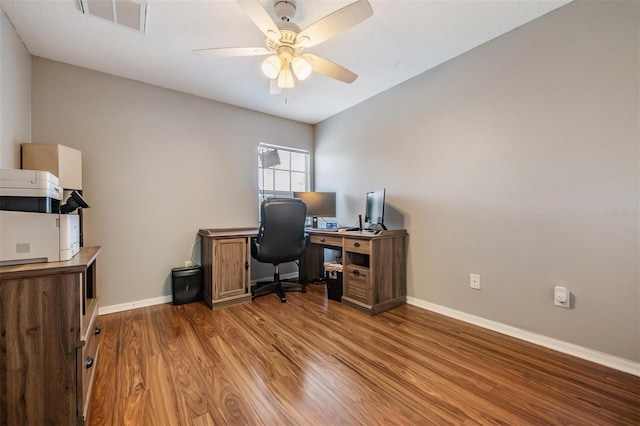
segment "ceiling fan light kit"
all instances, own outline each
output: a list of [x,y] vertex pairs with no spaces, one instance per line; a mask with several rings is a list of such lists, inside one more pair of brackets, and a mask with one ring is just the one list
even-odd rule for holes
[[[372,15],[373,11],[368,0],[358,0],[326,16],[303,30],[290,20],[295,16],[296,9],[295,0],[275,0],[274,11],[279,20],[276,24],[258,0],[237,0],[251,19],[266,37],[266,48],[254,47],[197,49],[193,52],[207,54],[219,57],[238,56],[247,56],[272,54],[260,64],[263,74],[271,80],[271,85],[281,89],[295,87],[295,79],[302,81],[309,77],[312,71],[346,83],[352,83],[357,78],[356,74],[337,64],[317,56],[308,54],[302,55],[303,50],[321,43],[343,32]],[[274,95],[279,91],[270,90]]]
[[291,70],[287,68],[288,69],[283,69],[278,76],[278,80],[277,83],[278,87],[283,88],[293,88],[294,86],[294,82],[293,75]]
[[265,76],[271,79],[277,79],[277,86],[281,88],[291,88],[295,86],[293,75],[295,75],[296,79],[301,81],[306,79],[312,73],[312,68],[309,62],[300,56],[295,56],[291,59],[291,55],[285,53],[278,55],[273,55],[267,58],[262,64],[261,68]]
[[265,76],[271,79],[277,78],[280,71],[282,67],[282,62],[278,55],[274,55],[269,57],[262,63],[261,68]]
[[291,66],[295,75],[298,80],[304,80],[311,74],[312,70],[311,64],[301,56],[296,56],[292,59]]

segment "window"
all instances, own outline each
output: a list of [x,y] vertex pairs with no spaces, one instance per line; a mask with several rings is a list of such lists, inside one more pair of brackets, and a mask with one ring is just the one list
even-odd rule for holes
[[264,199],[274,197],[292,197],[294,191],[308,191],[310,187],[309,171],[310,155],[308,151],[265,144],[260,144],[258,150],[258,173],[259,205]]

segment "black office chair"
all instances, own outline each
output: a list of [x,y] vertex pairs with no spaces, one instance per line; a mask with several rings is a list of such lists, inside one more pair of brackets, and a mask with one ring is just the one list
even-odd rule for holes
[[279,270],[279,264],[289,262],[298,261],[302,256],[308,243],[308,237],[305,233],[306,206],[300,199],[288,198],[271,198],[261,202],[261,224],[258,236],[252,239],[251,250],[252,257],[262,263],[271,263],[275,267],[273,282],[265,283],[259,283],[251,289],[252,299],[266,294],[277,293],[283,303],[287,301],[284,292],[295,289],[306,293],[305,283],[289,283],[283,284],[280,279]]

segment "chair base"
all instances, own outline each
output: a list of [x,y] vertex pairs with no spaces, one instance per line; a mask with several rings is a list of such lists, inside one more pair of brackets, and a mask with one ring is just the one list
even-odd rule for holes
[[254,300],[258,297],[275,293],[280,297],[282,303],[286,303],[286,296],[281,284],[281,283],[272,282],[268,283],[258,283],[256,286],[251,288],[251,299]]
[[303,283],[296,283],[286,280],[281,280],[280,278],[278,264],[275,268],[274,278],[272,282],[259,282],[254,286],[251,287],[251,300],[255,300],[255,298],[266,295],[275,293],[279,296],[282,303],[286,303],[286,292],[296,289],[303,293],[306,293],[306,285]]

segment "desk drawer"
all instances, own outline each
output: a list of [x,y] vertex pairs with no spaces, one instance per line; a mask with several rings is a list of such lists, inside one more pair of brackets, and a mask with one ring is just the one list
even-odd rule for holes
[[367,239],[362,239],[344,238],[344,247],[345,251],[348,251],[369,254],[370,250],[371,241]]
[[364,268],[350,266],[346,268],[346,272],[343,274],[344,288],[344,296],[361,302],[367,305],[371,305],[372,295],[368,269]]
[[329,246],[342,247],[342,237],[333,236],[317,235],[310,235],[310,243],[314,244],[325,245]]
[[99,349],[98,344],[100,329],[96,323],[93,323],[92,325],[86,342],[82,349],[81,363],[83,391],[83,410],[82,410],[85,420],[88,420],[88,411],[93,382],[97,366]]

